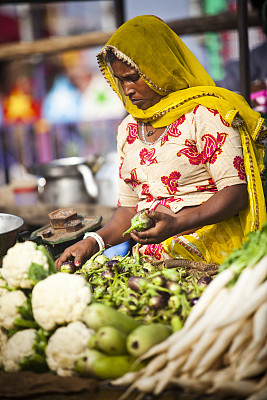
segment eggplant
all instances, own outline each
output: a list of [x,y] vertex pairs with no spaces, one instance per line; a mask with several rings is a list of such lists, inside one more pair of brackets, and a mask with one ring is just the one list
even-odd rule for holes
[[166,286],[166,280],[163,275],[158,275],[156,276],[151,279],[151,283],[155,285],[155,286],[159,286],[164,287]]
[[148,229],[152,227],[155,223],[155,221],[151,218],[147,216],[146,211],[145,209],[145,211],[141,211],[136,214],[131,220],[131,224],[130,228],[123,233],[123,236],[128,233],[129,233],[133,230],[136,230],[140,232]]
[[148,302],[149,307],[154,310],[158,310],[163,309],[166,303],[165,299],[164,297],[159,295],[155,295],[150,298]]
[[195,297],[191,299],[190,302],[190,306],[192,307],[198,302],[199,298],[200,297]]
[[204,287],[208,285],[212,280],[213,279],[209,276],[204,276],[200,277],[197,281],[198,286],[204,286]]
[[114,272],[110,270],[106,270],[101,273],[101,277],[109,280],[114,279]]
[[61,264],[60,271],[63,272],[72,274],[75,273],[76,269],[75,265],[73,261],[66,261]]
[[143,278],[138,276],[133,276],[129,278],[127,282],[129,288],[136,292],[141,292],[147,287],[147,283],[146,279]]

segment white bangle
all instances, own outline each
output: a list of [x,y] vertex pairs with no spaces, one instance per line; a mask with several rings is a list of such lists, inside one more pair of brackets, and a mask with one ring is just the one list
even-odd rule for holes
[[93,237],[95,239],[99,246],[99,251],[101,251],[105,249],[105,244],[103,239],[100,235],[95,232],[86,232],[84,235],[83,239],[85,239],[89,237]]

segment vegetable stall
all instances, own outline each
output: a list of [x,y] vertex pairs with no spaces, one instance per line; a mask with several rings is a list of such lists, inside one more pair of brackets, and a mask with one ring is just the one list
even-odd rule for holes
[[[9,249],[3,260],[0,285],[0,398],[26,398],[53,393],[53,398],[60,394],[69,400],[79,392],[79,400],[90,393],[90,398],[131,399],[175,399],[178,394],[180,399],[260,399],[266,398],[267,368],[267,278],[267,222],[260,230],[249,234],[242,247],[233,251],[219,268],[208,265],[195,269],[189,263],[179,266],[166,263],[155,265],[144,257],[116,256],[110,259],[101,253],[96,254],[80,268],[75,270],[71,264],[62,266],[62,272],[57,272],[52,258],[43,245],[28,241],[17,243]],[[22,381],[20,394],[13,391]]]

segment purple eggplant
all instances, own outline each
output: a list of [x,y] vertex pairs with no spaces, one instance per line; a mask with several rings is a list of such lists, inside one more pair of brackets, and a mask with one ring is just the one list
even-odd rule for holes
[[67,262],[63,262],[60,268],[60,271],[65,273],[69,273],[71,274],[75,273],[76,269],[75,265],[73,261],[65,261]]
[[197,281],[198,286],[204,286],[204,287],[208,285],[212,280],[213,279],[209,276],[204,276],[200,277]]

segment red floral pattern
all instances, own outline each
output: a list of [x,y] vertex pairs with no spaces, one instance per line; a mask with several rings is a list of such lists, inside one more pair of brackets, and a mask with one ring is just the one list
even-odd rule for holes
[[146,245],[146,247],[144,253],[146,255],[155,257],[158,260],[160,260],[164,251],[162,244],[160,243],[161,244],[156,244]]
[[227,133],[221,133],[217,132],[217,138],[210,134],[207,134],[202,137],[202,141],[204,141],[204,148],[202,152],[202,164],[207,163],[214,164],[217,159],[217,156],[222,153],[222,151],[221,147],[225,142],[228,135]]
[[121,173],[124,160],[124,157],[121,156],[120,158],[121,162],[119,166],[119,177],[121,180],[122,176]]
[[185,144],[187,147],[180,150],[177,154],[178,158],[179,157],[183,154],[184,155],[189,159],[189,163],[192,165],[198,165],[201,163],[202,159],[202,155],[198,153],[197,146],[196,148],[196,143],[194,140],[190,140],[186,139],[185,142]]
[[158,198],[158,199],[155,203],[155,205],[151,208],[149,209],[153,210],[157,210],[155,209],[159,206],[157,205],[162,205],[170,209],[171,209],[171,204],[175,203],[179,203],[179,202],[183,201],[183,199],[179,197],[175,198],[174,197],[171,197],[167,198]]
[[178,128],[178,126],[182,124],[185,120],[185,115],[184,115],[181,117],[171,125],[166,134],[161,140],[161,146],[168,141],[170,136],[178,138],[181,134],[181,132]]
[[178,190],[178,181],[181,176],[180,172],[176,171],[172,171],[169,176],[162,176],[161,179],[162,182],[166,187],[170,195],[171,194],[175,194]]
[[144,148],[144,149],[141,150],[139,155],[140,157],[140,165],[149,165],[153,164],[158,163],[158,162],[155,156],[155,150],[154,148],[150,149],[149,150]]
[[234,168],[238,171],[238,175],[240,179],[244,181],[246,176],[245,172],[244,161],[240,156],[236,156],[233,161]]
[[142,187],[141,195],[145,195],[146,197],[146,201],[148,202],[152,202],[154,199],[152,195],[150,193],[150,189],[148,184],[143,184]]
[[222,117],[217,110],[212,110],[214,109],[207,108],[207,110],[213,114],[215,116],[219,114],[220,119],[223,124],[224,125],[228,127],[231,125],[225,121]]
[[208,185],[198,186],[196,186],[197,191],[203,192],[206,191],[212,192],[214,193],[218,191],[218,190],[212,178],[208,180]]
[[142,183],[138,181],[137,176],[136,168],[135,168],[131,171],[130,176],[131,174],[131,178],[125,178],[124,181],[129,184],[134,188]]
[[129,123],[127,126],[127,128],[128,134],[126,139],[129,144],[135,143],[134,142],[138,137],[138,129],[137,124],[133,123]]

